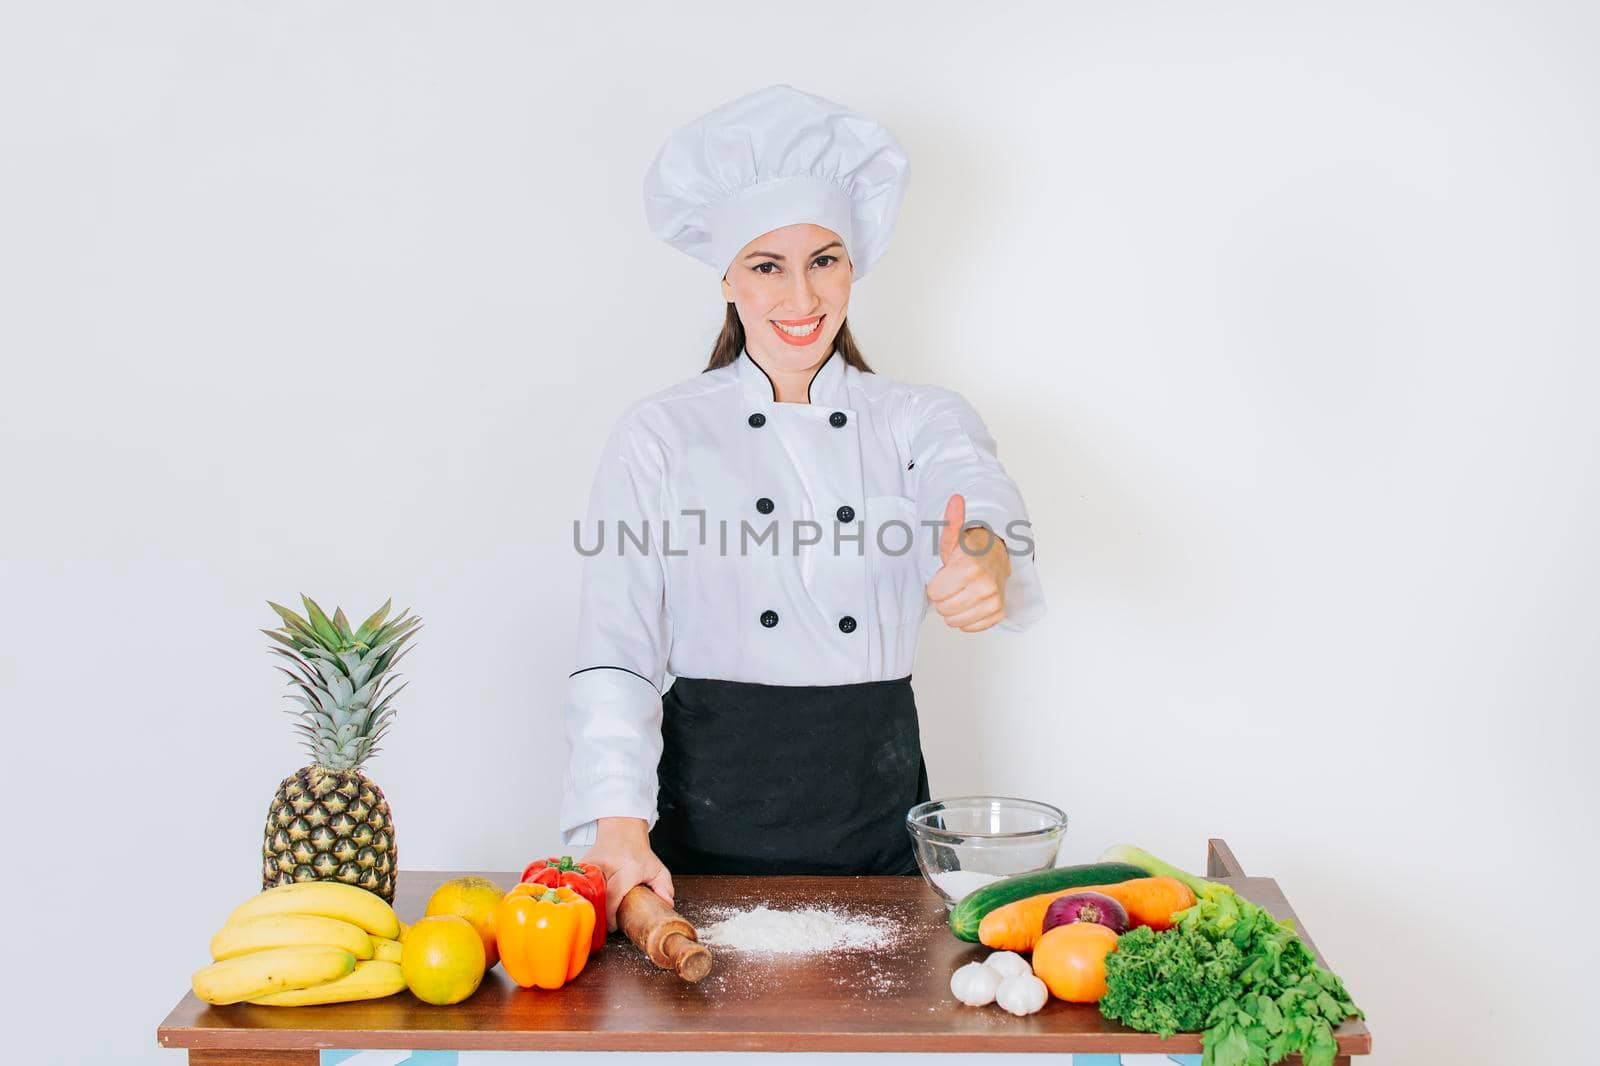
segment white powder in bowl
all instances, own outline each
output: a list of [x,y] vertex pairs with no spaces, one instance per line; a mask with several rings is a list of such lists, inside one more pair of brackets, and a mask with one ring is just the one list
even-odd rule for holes
[[810,908],[798,910],[773,910],[763,904],[750,909],[735,911],[698,929],[700,943],[730,950],[779,954],[806,954],[839,950],[882,948],[894,937],[894,924],[885,918],[854,915],[827,908]]
[[995,875],[974,871],[956,870],[937,873],[932,878],[937,887],[952,899],[959,900],[971,892],[1001,878]]

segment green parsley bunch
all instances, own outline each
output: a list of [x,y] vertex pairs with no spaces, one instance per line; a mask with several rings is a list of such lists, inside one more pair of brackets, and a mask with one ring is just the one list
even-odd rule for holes
[[1107,994],[1099,1001],[1102,1014],[1135,1029],[1169,1036],[1176,1032],[1202,1030],[1203,1066],[1267,1066],[1299,1052],[1307,1066],[1332,1066],[1337,1050],[1332,1030],[1347,1017],[1363,1017],[1336,975],[1317,966],[1312,955],[1288,924],[1225,887],[1210,885],[1195,906],[1178,914],[1175,928],[1158,934],[1144,927],[1123,934],[1106,961]]

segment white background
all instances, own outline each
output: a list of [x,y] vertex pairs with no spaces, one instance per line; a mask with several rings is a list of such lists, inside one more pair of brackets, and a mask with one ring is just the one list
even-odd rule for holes
[[1597,661],[1596,329],[1596,14],[1581,4],[919,3],[536,5],[268,2],[13,5],[0,26],[0,509],[0,702],[6,725],[6,1001],[29,1019],[6,1036],[18,1059],[178,1063],[153,1037],[229,907],[256,889],[261,823],[277,781],[301,764],[261,628],[302,591],[363,616],[389,595],[425,617],[395,732],[371,771],[393,802],[406,867],[511,869],[553,847],[577,575],[570,539],[605,432],[630,400],[699,371],[723,315],[715,272],[648,237],[639,200],[643,171],[666,132],[733,96],[782,80],[884,121],[910,151],[912,178],[892,250],[854,293],[850,321],[871,363],[889,376],[956,387],[984,414],[1032,508],[1051,614],[1030,633],[963,636],[929,621],[916,681],[935,795],[992,790],[1055,801],[1073,816],[1063,862],[1130,840],[1197,869],[1207,835],[1227,837],[1250,871],[1277,876],[1370,1017],[1379,1063],[1501,1063],[1576,1050],[1592,987]]

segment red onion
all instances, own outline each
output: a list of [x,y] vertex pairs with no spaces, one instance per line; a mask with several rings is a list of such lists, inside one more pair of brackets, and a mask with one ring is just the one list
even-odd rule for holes
[[1128,918],[1125,908],[1116,900],[1099,892],[1085,891],[1063,896],[1052,901],[1045,914],[1042,931],[1047,931],[1057,926],[1082,921],[1103,925],[1120,935],[1128,928]]

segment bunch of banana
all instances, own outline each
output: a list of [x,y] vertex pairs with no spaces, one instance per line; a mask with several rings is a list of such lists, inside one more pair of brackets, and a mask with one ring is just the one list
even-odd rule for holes
[[192,974],[192,988],[198,998],[215,1005],[243,1002],[288,1006],[344,1002],[385,997],[406,988],[399,966],[403,926],[389,904],[369,890],[337,882],[304,882],[270,888],[237,907],[211,941],[212,964]]

